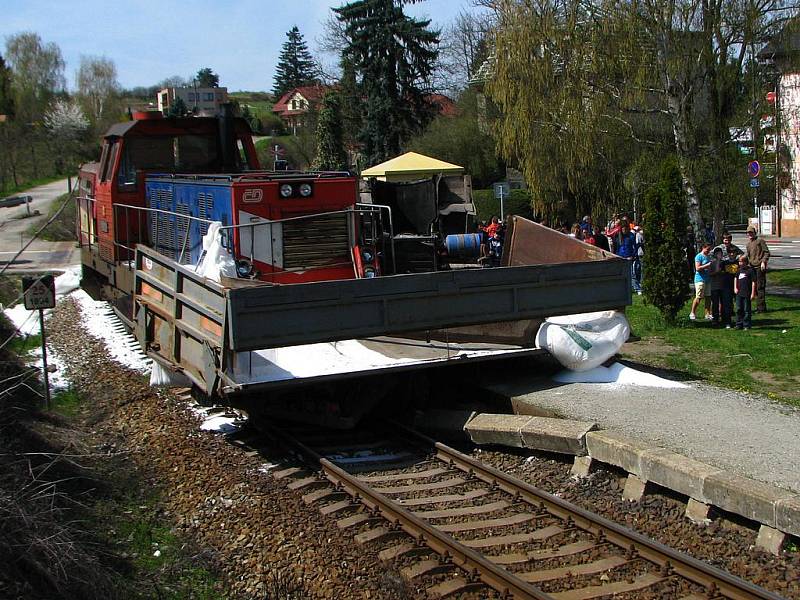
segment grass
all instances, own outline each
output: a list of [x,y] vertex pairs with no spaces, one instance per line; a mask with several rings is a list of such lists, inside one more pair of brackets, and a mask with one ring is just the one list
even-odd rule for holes
[[[48,220],[55,214],[65,201],[67,202],[66,206],[54,222],[49,225],[47,229],[42,232],[40,239],[51,242],[66,241],[77,241],[76,230],[77,207],[75,200],[68,200],[70,194],[62,194],[51,203],[47,216]],[[28,228],[28,235],[31,236],[42,226],[41,222]]]
[[[158,494],[143,497],[137,494],[131,494],[102,503],[95,507],[99,522],[106,528],[109,545],[114,545],[118,553],[130,561],[135,572],[134,580],[146,582],[143,589],[131,590],[132,596],[146,598],[155,597],[167,600],[180,600],[186,598],[197,600],[217,600],[226,597],[220,592],[217,578],[203,564],[207,560],[202,557],[192,557],[186,550],[186,545],[166,526],[158,508]],[[131,585],[129,581],[124,581],[121,586]]]
[[634,295],[633,304],[626,312],[633,331],[642,338],[643,343],[633,344],[625,356],[656,367],[667,368],[722,386],[742,391],[760,393],[789,404],[800,406],[800,301],[774,296],[768,298],[769,313],[754,314],[752,331],[743,331],[712,328],[710,323],[705,321],[690,322],[687,318],[690,302],[679,314],[679,321],[674,325],[667,325],[653,306],[645,305],[641,297]]
[[56,391],[51,397],[51,409],[66,417],[72,417],[78,414],[81,406],[81,399],[79,395],[75,390],[69,388]]

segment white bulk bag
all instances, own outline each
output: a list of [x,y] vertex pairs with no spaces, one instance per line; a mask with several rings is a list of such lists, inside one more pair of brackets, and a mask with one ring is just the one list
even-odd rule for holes
[[617,311],[605,311],[548,318],[540,327],[536,340],[537,346],[547,350],[566,368],[573,371],[585,371],[597,367],[616,354],[629,337],[630,329],[625,315]]

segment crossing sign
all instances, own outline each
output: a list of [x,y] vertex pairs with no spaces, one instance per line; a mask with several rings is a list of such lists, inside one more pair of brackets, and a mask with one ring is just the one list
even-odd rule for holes
[[37,277],[24,277],[22,282],[23,286],[24,302],[25,308],[29,310],[44,309],[55,307],[55,284],[53,274]]

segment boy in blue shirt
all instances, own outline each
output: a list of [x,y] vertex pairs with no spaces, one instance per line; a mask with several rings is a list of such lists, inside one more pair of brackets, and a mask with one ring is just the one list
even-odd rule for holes
[[696,320],[696,310],[701,298],[704,300],[705,316],[706,321],[713,318],[710,312],[710,297],[709,280],[712,263],[709,255],[712,244],[706,243],[702,243],[701,250],[694,258],[695,268],[695,274],[694,278],[695,288],[695,297],[692,303],[689,318],[691,320]]

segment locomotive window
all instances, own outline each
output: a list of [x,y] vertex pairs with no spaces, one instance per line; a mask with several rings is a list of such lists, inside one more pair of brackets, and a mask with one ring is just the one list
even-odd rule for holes
[[201,136],[194,135],[190,136],[181,136],[176,138],[176,147],[175,164],[178,169],[195,171],[200,170],[207,170],[215,165],[218,160],[216,139],[212,136]]
[[108,144],[104,150],[103,155],[102,174],[101,181],[110,181],[116,159],[118,147],[118,143],[116,139]]
[[131,138],[126,140],[118,180],[119,188],[131,191],[135,189],[137,171],[162,172],[173,172],[177,171],[194,172],[212,169],[218,164],[216,138],[212,136],[188,135],[184,136],[170,136]]

